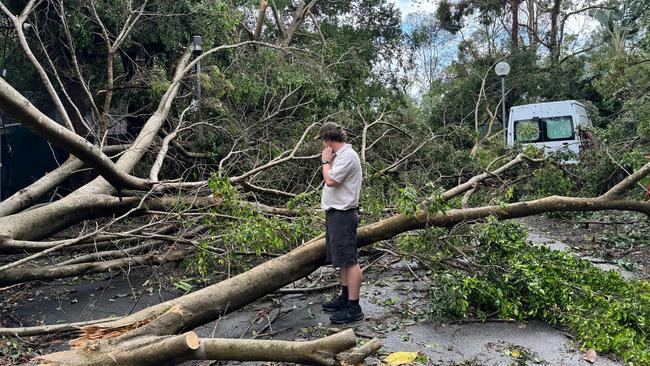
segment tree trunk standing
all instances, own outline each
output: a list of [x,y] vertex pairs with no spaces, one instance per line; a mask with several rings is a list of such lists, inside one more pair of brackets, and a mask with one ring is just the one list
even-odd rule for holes
[[102,145],[106,142],[105,140],[108,127],[109,113],[112,101],[114,85],[114,74],[113,66],[115,55],[114,51],[107,41],[107,47],[108,47],[106,60],[107,64],[107,75],[106,90],[104,90],[105,96],[102,113],[97,122],[96,131],[98,139],[98,143]]
[[267,8],[268,2],[267,0],[261,0],[260,2],[260,6],[255,29],[253,35],[253,40],[258,41],[260,40],[260,38]]
[[295,13],[294,14],[294,18],[292,22],[283,32],[284,36],[281,43],[282,47],[288,47],[291,43],[295,34],[295,33],[304,21],[307,15],[311,10],[318,2],[320,0],[312,0],[306,5],[304,0],[301,0]]
[[519,44],[518,38],[519,28],[519,21],[518,14],[519,10],[520,0],[511,0],[512,23],[511,34],[511,50],[514,51],[518,48]]
[[549,46],[549,52],[551,60],[551,65],[557,65],[559,62],[560,50],[561,44],[560,46],[558,38],[559,28],[559,16],[561,8],[561,0],[553,0],[553,5],[551,9],[550,16],[551,20],[548,44]]
[[532,53],[536,56],[539,42],[537,24],[537,7],[535,3],[536,0],[527,0],[527,9],[528,13],[527,26],[527,31],[529,42],[529,48]]

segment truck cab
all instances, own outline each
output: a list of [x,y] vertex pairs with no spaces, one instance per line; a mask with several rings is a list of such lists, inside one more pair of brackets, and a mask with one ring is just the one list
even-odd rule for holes
[[543,150],[547,153],[562,152],[572,152],[578,155],[582,146],[580,126],[589,126],[591,123],[584,105],[574,100],[561,101],[514,106],[510,110],[507,133],[507,146],[513,146],[517,143],[524,145],[532,145]]

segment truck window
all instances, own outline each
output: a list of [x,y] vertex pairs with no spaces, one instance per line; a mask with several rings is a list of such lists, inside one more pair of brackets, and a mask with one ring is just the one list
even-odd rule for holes
[[573,139],[574,133],[572,118],[569,116],[564,116],[562,117],[557,117],[545,118],[543,119],[545,127],[546,136],[546,140],[560,140]]
[[524,143],[529,142],[537,142],[541,141],[541,134],[540,125],[538,120],[520,120],[514,122],[515,136],[515,141]]

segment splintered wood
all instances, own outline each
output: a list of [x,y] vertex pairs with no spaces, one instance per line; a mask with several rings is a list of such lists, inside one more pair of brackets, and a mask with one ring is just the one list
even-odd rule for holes
[[138,328],[151,322],[151,318],[145,320],[122,326],[114,327],[105,327],[92,325],[81,328],[81,336],[68,342],[68,344],[74,347],[82,347],[88,345],[88,343],[94,342],[99,340],[108,339],[120,336],[130,331]]

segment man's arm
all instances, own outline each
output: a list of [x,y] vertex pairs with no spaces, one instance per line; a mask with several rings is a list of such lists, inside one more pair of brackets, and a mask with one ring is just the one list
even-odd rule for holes
[[328,187],[333,187],[335,186],[339,183],[333,179],[329,176],[329,172],[331,169],[331,162],[330,162],[323,164],[322,171],[322,172],[325,183]]
[[337,186],[338,182],[330,177],[329,173],[332,167],[333,152],[331,147],[325,147],[322,152],[322,161],[323,163],[322,168],[322,172],[325,183],[327,186],[332,187]]

